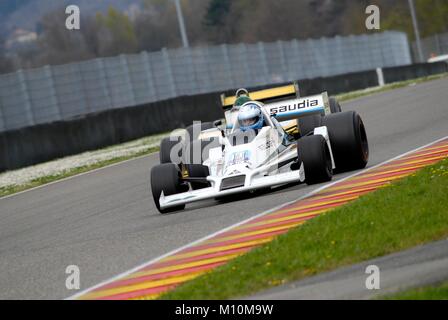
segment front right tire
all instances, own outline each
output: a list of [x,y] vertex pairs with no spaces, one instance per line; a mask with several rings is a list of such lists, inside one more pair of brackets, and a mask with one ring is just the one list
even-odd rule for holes
[[161,209],[159,200],[162,193],[166,196],[177,194],[185,191],[185,188],[181,181],[181,174],[178,168],[175,164],[167,163],[169,164],[164,164],[158,165],[152,168],[151,173],[151,188],[154,201],[156,206],[160,213],[165,214],[185,209],[185,205],[182,205],[165,209]]

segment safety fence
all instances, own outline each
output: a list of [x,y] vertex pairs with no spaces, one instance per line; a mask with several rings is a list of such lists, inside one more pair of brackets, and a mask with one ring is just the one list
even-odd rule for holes
[[[436,56],[448,54],[448,33],[442,33],[427,37],[421,40],[422,50],[424,60],[426,61],[430,58]],[[418,61],[418,54],[416,42],[414,41],[412,44],[412,54],[414,61]]]

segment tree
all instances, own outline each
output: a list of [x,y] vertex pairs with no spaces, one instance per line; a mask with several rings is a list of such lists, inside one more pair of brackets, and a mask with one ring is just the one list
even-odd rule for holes
[[176,10],[173,1],[169,0],[145,0],[143,10],[137,18],[135,24],[136,33],[140,50],[153,51],[159,50],[165,47],[173,47],[180,46],[181,42],[177,21]]
[[[448,31],[448,2],[444,0],[416,0],[415,3],[416,11],[420,29],[421,36],[424,37],[430,36],[435,34]],[[401,1],[403,2],[398,2],[389,10],[385,12],[382,27],[387,30],[400,30],[406,32],[411,39],[415,39],[411,17],[407,1]],[[385,4],[386,0],[382,0],[381,3]]]
[[101,56],[108,56],[129,53],[135,53],[138,48],[138,44],[133,23],[132,23],[127,15],[118,11],[112,7],[110,7],[106,16],[100,13],[96,17],[97,22],[100,27],[102,40],[99,50]]
[[207,11],[204,19],[204,23],[206,26],[210,26],[214,27],[219,26],[223,26],[225,22],[226,18],[230,11],[231,5],[231,0],[211,0],[207,9]]
[[[145,0],[143,9],[140,13],[135,22],[135,28],[140,50],[155,51],[164,48],[176,48],[182,46],[182,41],[179,29],[176,10],[173,0]],[[205,30],[202,22],[207,9],[207,2],[203,0],[183,0],[181,3],[185,21],[189,41],[192,46],[208,43],[208,30]]]
[[5,42],[2,36],[0,34],[0,74],[3,73],[5,73],[13,71],[13,63],[11,59],[6,56],[6,51],[4,47],[4,44]]
[[64,7],[60,7],[60,8],[44,16],[41,20],[40,27],[42,28],[42,32],[38,40],[39,50],[39,54],[34,57],[33,65],[52,64],[61,64],[93,58],[95,55],[87,49],[83,33],[79,30],[68,30],[65,26],[66,16]]

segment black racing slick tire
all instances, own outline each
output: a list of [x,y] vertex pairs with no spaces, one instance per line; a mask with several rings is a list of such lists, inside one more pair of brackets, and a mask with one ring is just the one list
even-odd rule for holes
[[302,137],[310,133],[311,132],[313,132],[316,127],[320,127],[322,122],[322,115],[318,114],[313,114],[315,115],[310,115],[302,117],[298,119],[298,126],[300,134]]
[[[181,137],[167,137],[162,140],[160,144],[160,153],[159,151],[160,164],[171,163],[176,163],[176,164],[180,163],[180,161],[182,157],[182,152]],[[177,153],[173,156],[177,157],[176,159],[172,159],[171,156],[171,151],[175,148],[177,149]]]
[[314,135],[301,138],[297,141],[298,155],[298,159],[303,163],[305,172],[305,182],[309,185],[330,181],[333,176],[332,164],[330,152],[328,146],[324,137],[320,135]]
[[[203,165],[191,164],[186,164],[185,167],[187,171],[190,178],[205,178],[209,176],[210,175],[208,167]],[[196,182],[190,182],[190,184],[193,190],[197,190],[205,188],[210,187],[210,183]]]
[[[311,115],[302,117],[298,119],[298,125],[300,133],[302,137],[308,134],[313,131],[317,127],[323,126],[322,125],[322,118],[323,116],[319,114],[314,114],[316,115]],[[330,97],[329,99],[330,109],[332,114],[337,113],[341,113],[342,111],[341,107],[338,101],[334,97]]]
[[177,194],[185,191],[181,182],[181,174],[176,165],[168,163],[169,164],[164,164],[158,165],[152,168],[151,173],[151,186],[153,198],[156,206],[160,213],[165,214],[185,209],[185,205],[182,205],[165,209],[161,209],[159,201],[162,193],[166,196]]
[[328,115],[323,118],[323,125],[327,127],[329,133],[330,141],[337,171],[340,172],[355,170],[365,168],[368,162],[369,156],[369,148],[367,134],[362,120],[358,113],[354,111],[348,111],[350,112],[345,112]]
[[340,105],[336,98],[332,97],[329,98],[330,109],[332,114],[337,113],[343,112]]

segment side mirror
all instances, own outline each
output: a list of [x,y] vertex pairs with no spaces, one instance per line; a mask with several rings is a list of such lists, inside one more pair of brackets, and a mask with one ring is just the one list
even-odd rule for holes
[[218,127],[222,125],[222,120],[218,120],[216,121],[212,124],[216,127]]

